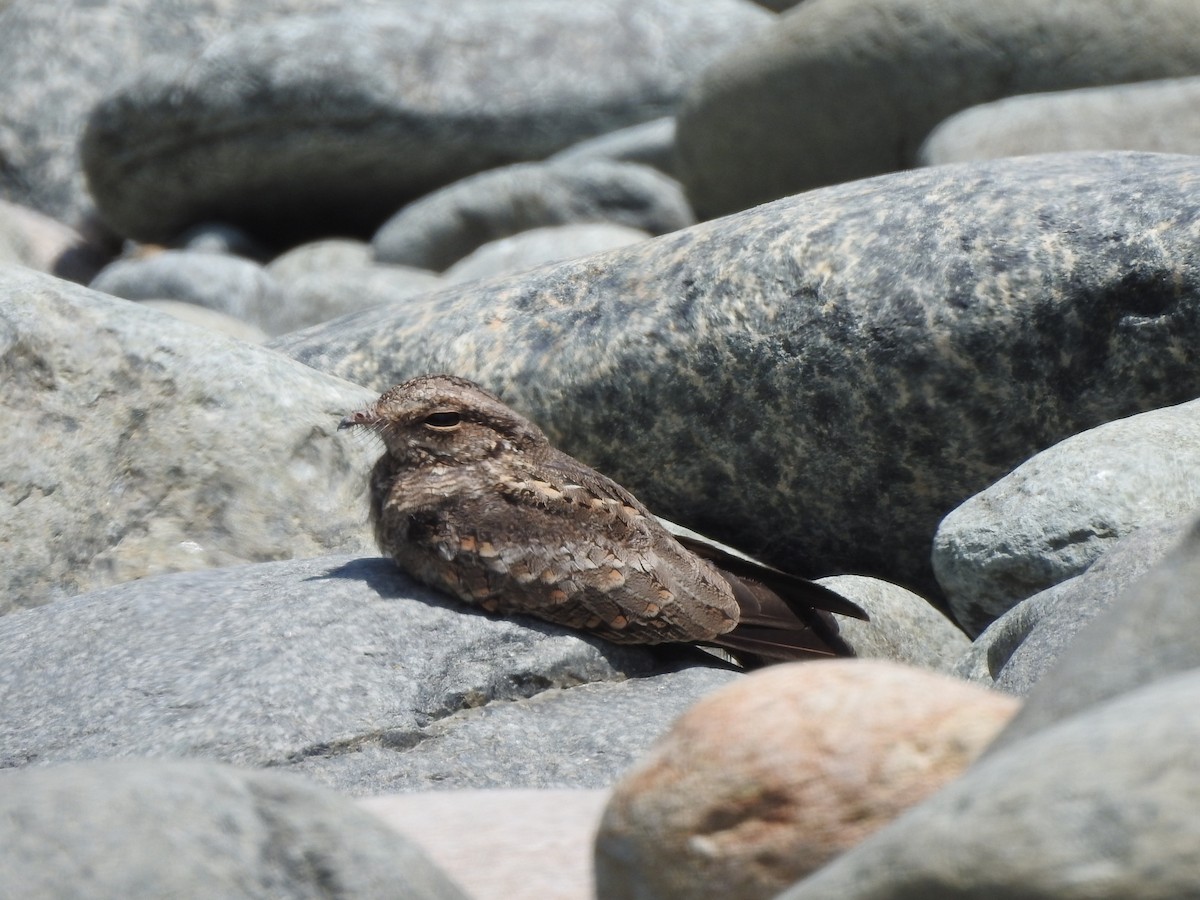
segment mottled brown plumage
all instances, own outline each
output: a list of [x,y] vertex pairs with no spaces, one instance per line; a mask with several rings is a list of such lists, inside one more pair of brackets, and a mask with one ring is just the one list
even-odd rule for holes
[[866,619],[860,608],[823,587],[770,568],[695,536],[674,535],[624,488],[550,445],[541,430],[471,381],[437,374],[414,379],[385,392],[374,404],[343,419],[338,428],[365,427],[380,435],[386,448],[370,476],[371,515],[379,548],[414,578],[491,612],[529,614],[621,643],[694,642],[722,647],[746,662],[850,654],[829,611]]

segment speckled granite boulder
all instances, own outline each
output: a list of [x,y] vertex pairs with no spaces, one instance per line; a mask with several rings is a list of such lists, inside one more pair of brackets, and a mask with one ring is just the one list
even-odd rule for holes
[[361,442],[334,435],[339,416],[372,395],[363,389],[320,374],[269,351],[202,330],[155,311],[23,268],[0,268],[0,377],[5,387],[0,405],[0,457],[6,461],[0,505],[0,543],[6,551],[0,584],[0,613],[158,572],[370,548],[372,541],[365,523],[365,475],[378,452]]
[[375,816],[345,798],[277,773],[249,772],[211,763],[136,760],[59,766],[47,770],[0,773],[0,883],[8,896],[30,898],[191,898],[366,897],[402,900],[466,900],[466,895],[413,844]]
[[271,345],[323,370],[381,390],[422,371],[451,371],[479,380],[535,419],[556,443],[627,486],[656,512],[792,570],[819,575],[850,571],[936,592],[929,557],[935,526],[949,511],[1045,446],[1104,421],[1197,396],[1200,384],[1192,353],[1200,334],[1200,203],[1194,191],[1200,164],[1194,157],[1127,154],[1035,157],[926,169],[820,190],[635,245],[498,282],[477,283],[366,312],[272,341]]
[[1200,400],[1111,422],[1071,437],[1037,455],[950,513],[941,523],[934,538],[932,565],[957,620],[974,635],[1019,601],[1085,570],[1119,539],[1145,525],[1194,513],[1200,506]]
[[581,139],[673,112],[685,85],[710,61],[770,21],[770,14],[744,0],[609,0],[568,5],[554,0],[465,0],[452,4],[396,0],[385,10],[355,11],[338,16],[292,17],[258,29],[244,29],[212,44],[197,58],[150,66],[95,108],[80,146],[89,184],[104,218],[122,235],[160,241],[201,218],[219,218],[280,242],[293,236],[370,232],[407,201],[464,176],[508,163],[542,158]]
[[842,575],[819,579],[820,583],[855,602],[870,615],[870,622],[837,615],[840,632],[861,659],[883,659],[941,672],[951,672],[972,643],[966,634],[922,597],[897,585],[878,579],[854,575]]
[[[1200,717],[1192,714],[1200,697],[1200,671],[1193,670],[1068,717],[1054,719],[1045,729],[984,757],[955,782],[778,898],[782,900],[913,900],[924,897],[1118,900],[1193,896],[1200,879],[1200,859],[1194,851],[1200,839],[1200,756],[1194,751],[1200,739]],[[1092,669],[1104,669],[1103,657],[1092,657]]]
[[675,121],[673,115],[624,128],[577,143],[551,156],[549,161],[562,162],[600,159],[645,164],[673,177],[675,169]]
[[949,118],[932,131],[917,154],[920,164],[934,165],[1006,156],[1082,150],[1128,150],[1200,154],[1200,78],[1182,78],[1012,97],[971,108]]
[[596,839],[597,896],[610,900],[708,900],[769,898],[855,844],[960,774],[1013,715],[1017,700],[963,682],[894,664],[841,660],[773,666],[719,690],[692,707],[615,787]]
[[0,264],[18,264],[75,281],[85,282],[91,279],[107,260],[108,253],[99,241],[90,241],[75,229],[32,209],[0,200]]
[[692,225],[695,220],[677,182],[648,166],[599,160],[564,163],[526,163],[483,172],[421,198],[396,214],[381,227],[372,240],[377,260],[442,271],[483,244],[535,228],[562,224],[608,222],[659,234]]
[[1026,695],[1055,663],[1081,630],[1178,544],[1191,525],[1190,521],[1178,519],[1169,522],[1145,526],[1119,541],[1082,574],[1056,585],[1021,602],[990,625],[972,644],[956,665],[957,675],[1015,694]]
[[287,768],[351,794],[458,787],[603,787],[609,785],[695,698],[742,675],[729,669],[703,666],[628,681],[675,655],[646,648],[620,647],[523,617],[493,618],[413,583],[387,559],[340,556],[174,574],[116,586],[0,618],[0,662],[7,678],[0,700],[0,767],[124,756],[202,757],[245,765]]
[[446,283],[454,283],[523,271],[543,264],[587,255],[643,241],[651,236],[645,231],[611,223],[581,223],[532,229],[484,244],[462,258],[443,273]]
[[77,147],[87,116],[96,102],[115,89],[144,64],[156,57],[185,58],[218,36],[236,29],[304,11],[310,14],[347,8],[362,9],[394,7],[395,0],[261,0],[253,3],[230,3],[225,0],[54,0],[15,0],[0,5],[0,84],[4,85],[4,102],[0,107],[0,195],[78,226],[93,207],[84,183]]
[[677,116],[678,174],[701,217],[723,214],[811,188],[910,167],[923,140],[935,126],[954,112],[1007,95],[1200,74],[1200,45],[1192,37],[1200,28],[1200,6],[1190,0],[1057,0],[809,0],[708,68],[694,84]]
[[1016,743],[1038,731],[1112,698],[1196,667],[1200,654],[1200,520],[1195,520],[1181,542],[1173,546],[1165,560],[1137,580],[1074,639],[1051,671],[1034,686],[1021,712],[995,742],[996,749]]

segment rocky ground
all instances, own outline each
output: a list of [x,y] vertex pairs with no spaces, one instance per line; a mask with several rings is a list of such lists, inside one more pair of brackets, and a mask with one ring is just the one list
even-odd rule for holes
[[[1200,7],[1191,1],[810,0],[759,5],[743,0],[452,0],[275,0],[259,3],[0,0],[0,501],[0,882],[17,897],[153,897],[666,898],[1184,897],[1200,882],[1200,725],[1187,711],[1200,697],[1200,156]],[[366,477],[380,447],[336,423],[394,382],[435,370],[475,378],[538,423],[557,445],[628,486],[657,513],[841,591],[872,615],[841,624],[859,659],[782,665],[749,674],[694,648],[619,647],[530,619],[490,617],[417,585],[377,554],[366,518]]]

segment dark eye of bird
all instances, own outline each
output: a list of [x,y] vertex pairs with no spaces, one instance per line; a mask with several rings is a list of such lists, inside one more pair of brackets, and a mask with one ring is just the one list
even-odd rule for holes
[[427,426],[437,429],[448,429],[453,428],[459,425],[461,421],[461,416],[458,412],[450,411],[439,411],[428,414],[424,421]]

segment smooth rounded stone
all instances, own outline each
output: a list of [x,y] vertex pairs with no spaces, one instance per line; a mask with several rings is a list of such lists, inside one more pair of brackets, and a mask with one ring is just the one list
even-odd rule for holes
[[315,325],[361,310],[426,294],[444,287],[447,283],[435,273],[406,266],[364,266],[358,269],[338,269],[328,272],[314,272],[294,278],[285,288],[289,306],[299,312],[297,325]]
[[1012,715],[1018,703],[1012,698],[949,678],[890,663],[842,660],[775,666],[749,676],[699,702],[683,716],[647,756],[616,785],[596,839],[596,894],[610,900],[664,898],[769,898],[855,844],[960,774]]
[[574,162],[597,159],[644,164],[673,177],[675,173],[675,120],[672,115],[620,129],[581,141],[549,157],[549,162]]
[[[251,766],[289,767],[306,761],[305,775],[328,783],[339,774],[338,759],[375,747],[402,771],[410,770],[407,753],[425,742],[450,743],[469,720],[461,711],[594,681],[621,679],[653,669],[653,655],[645,648],[618,647],[525,618],[492,618],[414,583],[389,560],[345,555],[231,567],[141,579],[0,618],[0,667],[7,674],[0,702],[0,768],[112,757],[200,757]],[[537,727],[529,721],[521,736],[531,747],[521,754],[498,754],[486,743],[442,761],[465,769],[490,767],[497,786],[520,786],[512,772],[530,763]],[[614,741],[610,757],[575,760],[610,781],[635,758]],[[620,723],[639,752],[656,736],[649,719]],[[341,778],[338,786],[352,794],[375,789],[387,765],[377,765],[354,785]],[[454,778],[443,778],[439,786],[454,787]]]
[[918,161],[925,166],[1007,156],[1083,150],[1116,150],[1200,154],[1200,78],[1182,78],[1012,97],[971,108],[948,118],[932,131],[919,150]]
[[266,269],[280,281],[286,284],[311,274],[324,274],[349,269],[360,269],[374,265],[373,249],[368,242],[351,239],[331,238],[299,245],[276,257],[267,264]]
[[721,215],[812,188],[909,168],[928,133],[951,114],[1002,96],[1191,75],[1200,72],[1200,45],[1192,37],[1200,27],[1200,6],[1190,0],[1057,0],[808,0],[713,64],[693,83],[677,115],[678,175],[701,219]]
[[476,379],[538,423],[558,446],[625,485],[654,511],[789,570],[813,576],[843,571],[877,576],[932,597],[938,592],[929,562],[933,533],[948,512],[1046,446],[1104,421],[1196,397],[1200,383],[1192,357],[1200,332],[1197,160],[1192,157],[1116,153],[1032,157],[923,169],[816,191],[614,251],[493,282],[468,284],[275,339],[269,345],[323,371],[381,390],[424,372],[451,372]]
[[897,585],[879,579],[854,575],[840,575],[819,579],[819,583],[856,603],[870,615],[870,622],[836,615],[841,635],[860,658],[883,659],[941,672],[952,672],[959,659],[971,645],[970,639],[951,621],[922,597]]
[[1193,401],[1110,422],[1073,436],[1041,452],[946,516],[938,528],[933,543],[932,566],[955,616],[968,632],[975,635],[1021,600],[1082,572],[1123,537],[1146,525],[1191,514],[1200,507],[1200,401]]
[[[126,81],[140,66],[155,58],[184,59],[221,34],[299,12],[314,13],[346,9],[348,0],[262,0],[252,3],[232,3],[224,0],[18,0],[0,9],[0,81],[6,91],[0,113],[0,196],[42,211],[76,227],[89,219],[94,208],[82,172],[77,146],[87,118],[95,104]],[[354,0],[354,9],[394,7],[394,0]]]
[[408,839],[350,800],[282,774],[245,771],[213,763],[135,760],[98,762],[0,774],[0,880],[9,896],[32,898],[94,897],[257,898],[379,897],[400,900],[467,900],[467,896]]
[[1194,896],[1200,879],[1200,859],[1194,851],[1200,839],[1200,758],[1195,751],[1200,738],[1200,717],[1191,714],[1200,698],[1200,671],[1193,670],[1069,717],[980,760],[959,779],[781,896],[779,900],[902,900],[930,897],[980,898],[1018,897],[1030,900],[1122,900],[1133,897],[1154,900]]
[[90,241],[77,230],[35,210],[0,199],[0,264],[17,264],[79,282],[89,281],[104,264],[109,253],[96,241]]
[[260,344],[268,340],[268,335],[261,329],[242,320],[214,310],[188,302],[169,300],[146,300],[139,301],[141,305],[167,314],[182,321],[254,344]]
[[[442,791],[362,799],[360,804],[420,847],[437,864],[454,875],[474,900],[592,900],[592,840],[609,792],[600,790],[494,790],[486,791]],[[463,860],[487,860],[486,865],[464,865]]]
[[272,335],[284,333],[322,320],[306,320],[296,316],[279,282],[258,263],[226,254],[183,250],[166,250],[147,255],[115,261],[103,269],[89,285],[92,289],[130,300],[174,300],[191,303],[240,319]]
[[485,244],[532,229],[565,224],[609,222],[658,235],[692,225],[695,220],[677,182],[648,166],[599,160],[570,163],[524,163],[480,173],[428,195],[411,204],[384,223],[372,240],[377,260],[442,271]]
[[197,252],[226,254],[240,256],[259,261],[268,258],[269,254],[261,244],[243,230],[231,225],[214,222],[207,222],[193,226],[183,231],[176,237],[174,245],[180,249]]
[[582,223],[532,229],[481,246],[448,268],[443,274],[446,283],[454,283],[523,271],[544,264],[596,253],[646,240],[651,236],[646,231],[610,223]]
[[1033,687],[1021,712],[994,744],[1000,749],[1109,699],[1195,667],[1200,655],[1200,520],[1193,520],[1187,533],[1162,562],[1134,582],[1073,639],[1049,672]]
[[367,550],[373,546],[366,521],[366,477],[379,449],[335,432],[340,417],[375,396],[370,391],[316,372],[276,353],[194,327],[164,314],[20,267],[0,268],[0,379],[5,384],[0,410],[0,458],[5,459],[4,502],[0,503],[0,543],[6,550],[0,584],[0,613],[152,574],[252,561]]
[[138,77],[96,104],[80,147],[90,189],[102,214],[119,233],[145,240],[165,239],[199,219],[218,218],[278,243],[301,235],[368,234],[406,202],[473,173],[519,161],[540,159],[581,139],[673,113],[685,87],[709,62],[769,22],[770,14],[746,0],[611,0],[576,5],[552,0],[464,0],[451,4],[396,0],[385,10],[351,11],[335,16],[293,16],[258,29],[246,28],[209,45],[199,57],[146,65]]
[[1026,695],[1054,664],[1080,631],[1172,549],[1191,526],[1190,520],[1176,520],[1142,527],[1119,541],[1082,574],[1024,600],[995,621],[980,635],[957,663],[956,672],[959,676],[1018,695]]

